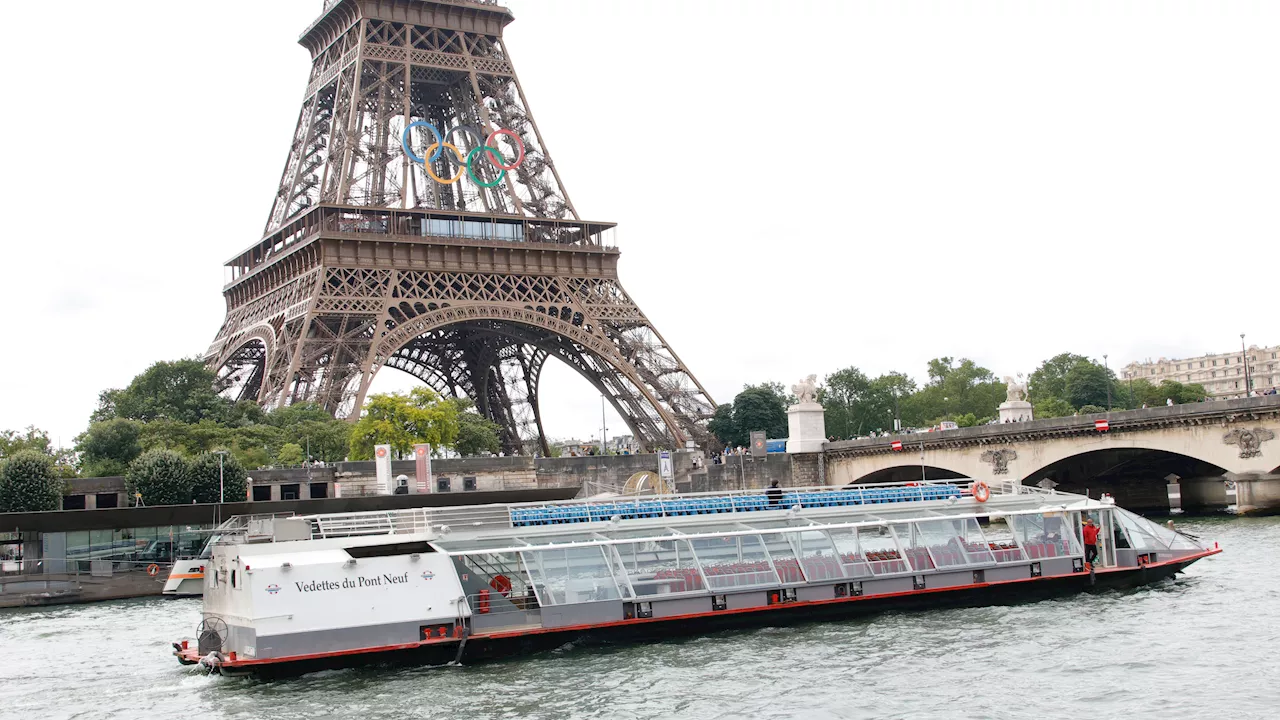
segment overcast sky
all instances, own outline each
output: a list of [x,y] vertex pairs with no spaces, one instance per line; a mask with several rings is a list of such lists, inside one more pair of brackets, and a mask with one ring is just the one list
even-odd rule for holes
[[[584,218],[618,221],[623,284],[718,402],[728,402],[744,383],[794,380],[856,364],[870,375],[897,369],[921,378],[930,357],[969,356],[1000,375],[1028,372],[1055,353],[1109,354],[1111,368],[1138,359],[1229,351],[1244,331],[1257,344],[1279,343],[1276,284],[1280,100],[1274,78],[1280,63],[1280,2],[1046,2],[513,0],[507,43],[533,111],[574,203]],[[153,361],[202,354],[223,322],[222,263],[261,237],[306,84],[310,57],[294,41],[320,10],[322,0],[85,1],[60,3],[53,25],[47,3],[8,3],[4,64],[3,279],[0,292],[9,320],[1,363],[0,429],[36,424],[67,445],[84,428],[100,390],[124,385]],[[588,437],[599,428],[599,399],[587,383],[561,365],[544,374],[544,415],[550,435]],[[374,390],[407,387],[406,375],[382,372]]]

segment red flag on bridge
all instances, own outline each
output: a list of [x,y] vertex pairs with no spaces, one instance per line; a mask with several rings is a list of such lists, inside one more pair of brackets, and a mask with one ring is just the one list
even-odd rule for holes
[[1099,419],[1095,421],[1095,429],[1099,432],[1104,432],[1109,430],[1109,421],[1105,419]]
[[891,441],[891,449],[895,451],[901,451],[903,448],[902,442],[898,440]]

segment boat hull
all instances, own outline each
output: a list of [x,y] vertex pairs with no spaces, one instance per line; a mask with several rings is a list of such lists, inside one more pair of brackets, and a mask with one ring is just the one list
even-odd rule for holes
[[[1018,604],[1088,592],[1132,588],[1170,578],[1201,557],[1217,553],[1212,552],[1155,565],[955,587],[815,601],[792,602],[760,608],[719,611],[653,619],[637,619],[587,626],[484,633],[461,640],[452,638],[393,648],[374,648],[309,656],[224,663],[219,669],[225,675],[250,675],[265,678],[294,676],[321,670],[380,664],[444,665],[455,662],[472,663],[539,653],[570,644],[581,645],[662,641],[720,631],[841,620],[887,612]],[[191,650],[174,652],[184,664],[192,664],[200,657]]]

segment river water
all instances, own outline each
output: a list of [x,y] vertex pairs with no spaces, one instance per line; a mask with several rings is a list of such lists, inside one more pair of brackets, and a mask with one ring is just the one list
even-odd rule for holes
[[1280,716],[1280,575],[1280,519],[1218,518],[1182,518],[1179,527],[1221,543],[1227,552],[1198,562],[1179,578],[1137,590],[1084,595],[1017,606],[888,614],[836,623],[730,632],[645,645],[562,648],[522,659],[458,668],[379,668],[323,672],[274,682],[204,676],[175,664],[169,642],[191,634],[199,619],[199,601],[150,599],[42,609],[0,611],[0,718],[39,720],[61,718],[259,718],[275,720],[327,718],[546,718],[897,718],[1188,717],[1259,718]]

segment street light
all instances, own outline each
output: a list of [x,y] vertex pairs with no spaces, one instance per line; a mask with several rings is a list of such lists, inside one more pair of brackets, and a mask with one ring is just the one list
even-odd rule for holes
[[1244,396],[1248,398],[1250,389],[1250,368],[1249,370],[1247,351],[1245,345],[1245,333],[1241,333],[1240,336],[1242,343],[1242,357],[1244,365],[1245,391]]
[[1107,409],[1109,413],[1112,408],[1112,402],[1108,355],[1104,353],[1104,368],[1106,372],[1107,388]]
[[219,470],[220,490],[219,503],[225,503],[224,492],[223,458],[229,452],[225,450],[218,450],[213,453],[219,456]]

